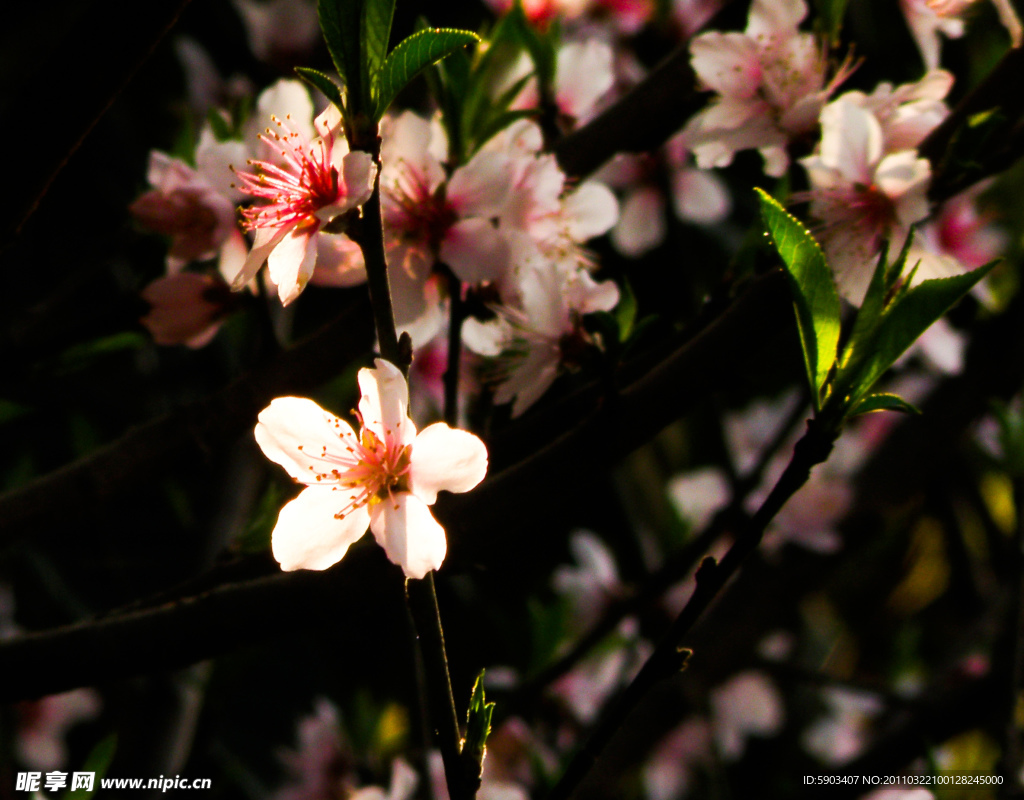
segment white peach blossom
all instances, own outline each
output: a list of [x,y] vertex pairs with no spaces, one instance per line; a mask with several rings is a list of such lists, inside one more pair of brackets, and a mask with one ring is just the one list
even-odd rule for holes
[[[819,153],[800,161],[807,171],[811,186],[807,196],[811,201],[810,214],[823,224],[818,230],[820,241],[832,267],[840,293],[856,305],[861,302],[874,269],[876,258],[884,240],[888,240],[894,252],[903,245],[911,226],[929,215],[927,192],[931,177],[930,163],[911,149],[885,154],[883,129],[875,115],[858,103],[843,96],[822,111],[822,139]],[[918,271],[919,278],[932,277],[935,267],[924,264]]]
[[402,373],[392,363],[377,358],[375,367],[359,370],[361,432],[358,436],[349,424],[326,411],[311,400],[294,397],[277,398],[260,413],[254,436],[266,456],[286,469],[292,478],[308,486],[281,510],[272,538],[272,552],[284,570],[325,569],[338,562],[369,527],[393,563],[400,565],[408,578],[421,578],[442,564],[447,548],[444,531],[427,508],[435,502],[438,491],[466,492],[476,486],[487,472],[486,446],[474,435],[436,422],[418,433],[408,414],[408,386]]
[[684,130],[684,138],[692,149],[701,168],[728,166],[737,151],[756,148],[762,153],[767,175],[782,176],[790,161],[785,147],[793,138],[812,133],[826,99],[849,72],[845,66],[830,81],[826,81],[827,59],[812,34],[799,31],[798,26],[808,12],[804,0],[754,0],[749,13],[747,28],[744,33],[711,31],[695,37],[690,44],[691,63],[704,88],[718,93],[709,106],[691,119]]
[[582,315],[614,308],[620,298],[618,288],[613,281],[596,282],[583,270],[566,271],[551,263],[535,265],[524,270],[520,284],[522,307],[502,306],[498,308],[499,319],[486,327],[501,331],[503,339],[498,348],[501,352],[492,367],[496,382],[495,403],[512,402],[512,417],[518,417],[540,398],[563,371],[577,367],[580,356],[593,342],[582,326]]

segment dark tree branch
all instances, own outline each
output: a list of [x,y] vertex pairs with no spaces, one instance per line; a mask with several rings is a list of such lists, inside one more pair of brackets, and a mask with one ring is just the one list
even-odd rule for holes
[[644,79],[618,101],[584,126],[563,138],[554,145],[554,153],[566,174],[573,177],[586,177],[619,152],[644,152],[655,149],[679,130],[700,105],[695,99],[694,87],[696,78],[691,66],[688,44],[684,43],[668,56]]
[[[713,323],[621,391],[614,404],[594,397],[586,414],[567,418],[557,408],[524,420],[515,439],[540,440],[552,420],[564,428],[566,418],[578,421],[533,454],[496,473],[470,494],[441,496],[434,510],[449,534],[450,549],[446,570],[457,570],[513,545],[519,552],[529,549],[533,506],[522,501],[551,486],[565,484],[567,474],[589,475],[645,442],[715,387],[727,384],[731,376],[778,347],[779,334],[790,334],[792,321],[788,286],[780,271],[759,279]],[[301,572],[229,585],[161,606],[58,629],[0,644],[0,674],[6,675],[0,693],[8,701],[92,683],[101,675],[108,680],[180,666],[223,653],[245,642],[264,641],[298,627],[263,626],[253,618],[233,627],[230,636],[224,633],[233,615],[262,614],[263,604],[245,600],[265,590],[290,609],[302,605],[290,595],[292,584],[299,595],[327,579]],[[65,658],[82,638],[94,635],[98,643],[84,657]],[[143,635],[162,645],[148,652],[137,644]],[[362,556],[352,552],[341,565],[359,561]],[[215,612],[207,618],[201,611],[208,603]]]

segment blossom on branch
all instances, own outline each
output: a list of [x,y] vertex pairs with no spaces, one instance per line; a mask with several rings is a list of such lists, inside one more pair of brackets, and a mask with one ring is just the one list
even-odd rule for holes
[[255,232],[255,240],[246,262],[231,287],[237,291],[250,282],[265,261],[283,304],[287,305],[299,295],[312,276],[317,259],[318,243],[316,235],[333,219],[354,209],[366,202],[372,193],[376,172],[371,156],[364,152],[349,152],[347,141],[342,133],[340,111],[331,105],[314,121],[319,136],[310,143],[288,118],[271,117],[276,129],[267,128],[261,139],[278,152],[283,160],[280,165],[266,161],[249,160],[256,173],[237,172],[242,191],[270,203],[243,210],[246,226]]
[[362,395],[357,414],[362,425],[358,437],[351,426],[308,399],[292,397],[277,398],[260,413],[254,436],[266,456],[286,469],[292,478],[308,487],[282,509],[272,536],[272,552],[285,571],[327,568],[338,562],[369,527],[391,561],[401,566],[407,578],[421,578],[441,565],[446,553],[445,532],[428,510],[440,491],[465,492],[479,484],[487,470],[487,451],[482,441],[472,434],[436,422],[418,433],[408,414],[408,386],[402,373],[391,363],[377,358],[375,368],[363,368],[357,376]]
[[745,33],[711,31],[696,37],[690,45],[692,66],[704,88],[717,92],[717,97],[688,123],[683,134],[701,168],[729,166],[736,151],[758,148],[765,162],[765,173],[776,177],[784,174],[790,161],[785,147],[792,139],[812,133],[826,99],[849,74],[849,65],[842,66],[830,81],[826,81],[828,60],[812,34],[797,30],[808,10],[803,0],[753,0]]

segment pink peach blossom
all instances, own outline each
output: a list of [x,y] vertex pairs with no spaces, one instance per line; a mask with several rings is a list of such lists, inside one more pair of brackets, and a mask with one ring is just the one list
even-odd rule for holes
[[340,128],[340,112],[330,105],[316,120],[315,126],[320,135],[311,143],[286,119],[271,118],[276,130],[269,128],[260,136],[266,144],[277,147],[284,166],[265,161],[249,160],[256,173],[237,172],[242,191],[268,203],[243,210],[246,226],[256,233],[255,241],[243,268],[231,287],[236,290],[243,288],[266,262],[283,304],[287,305],[297,298],[312,276],[318,253],[317,233],[336,217],[354,209],[370,198],[377,169],[366,152],[350,152]]

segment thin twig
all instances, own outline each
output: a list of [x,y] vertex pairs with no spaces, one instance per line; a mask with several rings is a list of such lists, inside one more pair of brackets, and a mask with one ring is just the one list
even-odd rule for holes
[[[406,583],[406,596],[417,633],[415,646],[421,649],[435,731],[444,762],[446,779],[451,800],[472,800],[479,785],[479,768],[472,777],[461,762],[462,740],[449,672],[442,624],[432,572],[423,579]],[[361,248],[366,268],[370,299],[381,355],[408,375],[411,353],[403,353],[397,333],[386,256],[380,193],[381,158],[379,129],[375,124],[372,130],[362,131],[352,143],[353,149],[361,149],[370,153],[377,167],[372,195],[363,207],[363,214],[353,238]]]
[[795,425],[806,417],[807,407],[801,403],[796,405],[762,452],[757,463],[744,475],[737,478],[730,503],[716,514],[699,534],[666,560],[657,570],[647,576],[639,590],[610,604],[599,621],[562,656],[522,682],[515,691],[502,705],[503,714],[515,713],[530,703],[542,689],[564,675],[583,659],[589,651],[615,630],[624,618],[650,606],[674,584],[685,576],[726,530],[740,526],[748,522],[743,510],[751,492],[759,485],[766,469],[791,434]]
[[792,495],[806,483],[813,466],[827,460],[839,430],[819,426],[815,420],[810,420],[805,434],[797,444],[789,464],[767,498],[720,562],[707,557],[697,573],[695,591],[673,624],[668,635],[664,637],[627,689],[608,709],[583,747],[574,757],[549,796],[549,800],[565,800],[572,796],[630,712],[655,684],[684,668],[689,654],[680,644],[741,564],[759,545],[768,524]]

